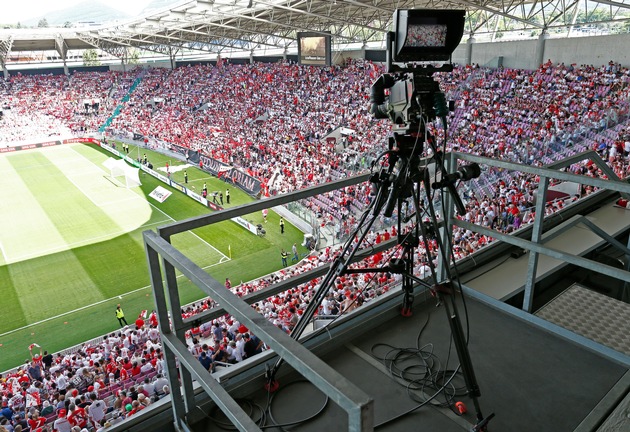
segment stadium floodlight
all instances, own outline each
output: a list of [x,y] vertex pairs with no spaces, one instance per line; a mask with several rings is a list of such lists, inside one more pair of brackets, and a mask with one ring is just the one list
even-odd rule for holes
[[116,177],[124,177],[124,183],[127,188],[131,188],[141,186],[141,182],[139,178],[139,169],[128,165],[123,159],[116,159],[109,157],[103,164],[110,172],[111,180],[119,181]]

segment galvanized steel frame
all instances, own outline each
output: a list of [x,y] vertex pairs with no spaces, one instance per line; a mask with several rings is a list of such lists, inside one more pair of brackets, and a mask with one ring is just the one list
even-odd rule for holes
[[[544,167],[537,167],[498,160],[480,156],[455,152],[451,154],[451,168],[458,160],[478,163],[482,165],[495,167],[538,175],[540,179],[535,218],[530,241],[515,236],[506,234],[454,218],[453,207],[448,207],[445,217],[450,226],[454,225],[489,236],[530,251],[527,271],[523,307],[519,309],[462,284],[463,290],[467,295],[480,301],[495,309],[499,310],[547,331],[630,368],[630,356],[626,355],[578,334],[542,319],[531,313],[534,294],[535,280],[539,255],[543,254],[606,275],[630,282],[630,271],[617,269],[588,259],[545,246],[541,243],[558,235],[579,223],[584,224],[596,234],[626,254],[630,254],[630,244],[626,247],[583,216],[576,215],[566,223],[543,233],[545,195],[550,179],[570,181],[619,192],[623,197],[630,193],[630,184],[618,178],[596,152],[586,151]],[[609,176],[609,180],[573,174],[557,170],[589,158]]]
[[[233,315],[260,337],[281,357],[348,412],[350,431],[364,431],[373,429],[373,400],[322,362],[304,347],[251,309],[251,303],[323,274],[324,269],[317,269],[293,279],[280,283],[242,299],[235,296],[170,244],[171,236],[196,228],[226,220],[365,181],[368,174],[359,176],[268,199],[160,227],[157,232],[147,231],[143,232],[157,313],[164,338],[165,356],[172,388],[174,417],[178,427],[187,430],[186,420],[195,404],[191,380],[196,379],[205,391],[240,430],[254,430],[258,428],[214,378],[202,368],[197,360],[186,350],[185,333],[198,320],[208,320],[227,312]],[[605,240],[630,255],[630,250],[583,217],[576,216],[567,224],[543,234],[544,195],[549,178],[585,184],[630,195],[630,184],[619,180],[607,180],[568,173],[556,169],[589,158],[605,170],[605,163],[593,152],[586,152],[546,167],[537,167],[492,159],[469,154],[452,153],[447,161],[452,168],[459,160],[537,175],[541,178],[537,211],[531,241],[495,231],[453,218],[453,205],[447,198],[445,218],[453,225],[484,234],[531,251],[527,272],[524,303],[521,311],[464,286],[467,293],[485,303],[581,345],[625,365],[630,364],[627,356],[531,315],[531,301],[533,297],[538,254],[544,254],[630,283],[630,272],[603,265],[590,260],[545,246],[540,243],[578,223],[584,224]],[[171,313],[173,322],[169,323],[169,312],[180,310],[176,272],[176,268],[209,296],[219,302],[221,306],[192,319],[183,320],[180,313]],[[177,380],[176,357],[181,365],[182,391]],[[450,229],[444,229],[443,235],[448,238]],[[379,245],[384,248],[392,245]]]
[[[225,390],[188,350],[185,343],[185,332],[191,326],[182,319],[176,274],[177,269],[206,294],[220,303],[221,307],[246,326],[290,365],[348,413],[349,431],[373,431],[374,416],[372,399],[356,386],[330,367],[304,347],[251,308],[248,303],[233,294],[169,243],[172,235],[228,219],[355,184],[367,180],[368,175],[362,175],[312,188],[195,218],[171,224],[158,228],[158,233],[146,230],[143,234],[153,294],[162,336],[171,391],[173,411],[176,427],[188,431],[194,406],[193,379],[199,382],[202,388],[240,431],[261,430]],[[177,360],[180,366],[181,386],[177,378]]]
[[[509,31],[545,33],[557,29],[567,29],[568,36],[584,25],[610,24],[621,25],[629,20],[625,12],[630,6],[627,0],[618,1],[606,0],[187,0],[150,12],[144,16],[125,21],[89,29],[81,28],[60,30],[63,38],[69,40],[78,39],[122,59],[124,53],[120,49],[127,47],[166,54],[168,49],[200,51],[225,55],[244,52],[273,50],[277,51],[296,47],[298,32],[305,31],[318,33],[331,32],[336,46],[373,42],[384,43],[386,32],[390,30],[393,12],[397,9],[423,8],[428,9],[465,9],[467,13],[465,33],[469,39],[482,34],[490,34],[493,41],[500,37],[500,33]],[[37,38],[24,30],[15,34],[18,41],[30,41],[26,44],[17,43],[25,50],[46,51],[52,46],[57,32],[43,35],[38,28]],[[585,14],[583,22],[576,22],[582,10]]]

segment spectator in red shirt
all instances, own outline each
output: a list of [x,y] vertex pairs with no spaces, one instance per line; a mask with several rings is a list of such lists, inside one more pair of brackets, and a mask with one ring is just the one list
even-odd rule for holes
[[136,362],[134,362],[131,371],[131,376],[134,377],[140,374],[141,372],[141,366]]
[[70,412],[68,415],[68,420],[72,426],[78,426],[81,428],[87,427],[88,417],[84,409],[75,405],[76,404],[70,404],[68,408]]
[[40,417],[39,412],[40,411],[35,410],[27,421],[27,422],[29,426],[32,431],[38,428],[39,427],[43,427],[46,423],[46,419],[42,417]]
[[141,329],[143,328],[145,323],[143,317],[141,313],[136,320],[135,323],[137,329]]

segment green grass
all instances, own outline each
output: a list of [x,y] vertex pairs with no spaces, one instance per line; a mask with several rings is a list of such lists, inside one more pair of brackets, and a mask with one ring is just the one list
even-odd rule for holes
[[[168,223],[208,213],[209,209],[146,174],[141,173],[142,187],[130,189],[115,185],[101,165],[110,154],[94,145],[66,145],[43,150],[31,150],[0,156],[0,169],[3,173],[3,185],[0,189],[3,210],[0,214],[1,237],[0,288],[4,307],[0,319],[0,371],[16,366],[28,358],[28,345],[35,341],[46,350],[54,352],[114,330],[119,327],[114,315],[115,304],[121,303],[130,323],[142,309],[154,309],[141,233]],[[280,249],[302,241],[302,233],[288,223],[284,235],[279,234],[279,215],[270,211],[266,227],[268,234],[265,238],[255,236],[233,222],[228,221],[174,236],[173,244],[220,282],[229,277],[236,284],[281,269]],[[205,181],[210,191],[230,189],[231,206],[245,204],[253,199],[242,191],[193,167],[187,167],[189,185],[200,191]],[[143,149],[131,148],[130,155],[145,153],[158,171],[167,161],[175,168],[182,163],[166,156]],[[184,280],[180,285],[180,301],[185,304],[204,297],[203,293]],[[162,204],[147,195],[160,184],[174,193]],[[255,223],[262,222],[262,214],[252,214],[244,217]],[[183,170],[172,173],[173,180],[183,183]],[[231,252],[232,260],[221,263]]]

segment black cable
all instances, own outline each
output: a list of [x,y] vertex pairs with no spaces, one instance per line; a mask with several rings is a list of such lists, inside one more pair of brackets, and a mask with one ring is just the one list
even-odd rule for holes
[[[391,349],[380,361],[389,362],[388,369],[394,377],[401,379],[412,378],[407,374],[411,369],[414,373],[423,372],[420,378],[411,381],[407,380],[407,391],[410,398],[420,404],[411,409],[379,424],[374,427],[381,427],[394,421],[430,403],[440,395],[444,396],[444,402],[432,405],[447,407],[457,415],[462,415],[453,409],[454,402],[456,397],[469,394],[466,384],[457,387],[452,383],[460,374],[461,364],[455,370],[437,368],[434,372],[430,362],[433,358],[433,352],[427,353],[418,348],[417,350],[401,349]],[[466,336],[464,345],[468,345],[470,330],[468,309],[459,279],[459,272],[455,264],[452,273],[448,262],[455,262],[453,244],[450,238],[446,239],[446,246],[439,237],[435,239],[438,249],[445,267],[446,275],[457,286],[452,295],[460,294],[464,305]],[[437,282],[437,275],[432,264],[432,252],[426,238],[426,228],[420,218],[418,222],[421,229],[427,258],[433,277]],[[423,212],[429,214],[432,221],[437,224],[437,219],[431,194],[427,194],[427,206]],[[422,362],[418,365],[401,368],[395,362],[402,359],[406,361],[419,354]],[[418,399],[415,392],[419,391],[426,395],[427,388],[437,390],[434,394],[424,399]],[[454,339],[451,337],[446,364],[449,363]],[[423,180],[426,192],[430,190],[427,174]],[[428,317],[418,336],[418,345],[422,334],[429,321]],[[442,192],[442,213],[446,214],[444,203],[444,192]],[[446,147],[446,123],[443,117],[445,136],[443,147]],[[378,347],[388,345],[384,344],[376,344],[372,350],[374,356],[378,358],[373,351]],[[419,202],[415,202],[417,214],[419,218]]]
[[[442,362],[433,352],[433,344],[420,345],[420,339],[430,320],[429,314],[417,337],[416,348],[397,348],[387,344],[375,344],[372,348],[372,355],[384,364],[397,383],[405,388],[410,399],[418,403],[418,405],[375,426],[377,428],[386,425],[428,404],[438,407],[448,407],[452,410],[454,398],[467,393],[466,385],[455,387],[453,382],[460,373],[460,365],[455,369],[442,369]],[[311,416],[294,422],[279,423],[274,419],[272,407],[274,399],[278,392],[272,394],[268,389],[266,408],[249,402],[249,416],[253,415],[255,407],[261,413],[258,421],[262,429],[278,428],[282,430],[288,427],[295,426],[311,420],[320,415],[325,409],[329,400],[328,395],[320,409]],[[424,209],[420,207],[419,197],[412,193],[412,199],[416,212],[416,223],[405,235],[410,236],[420,228],[428,264],[434,280],[438,280],[432,257],[432,253],[427,236],[427,229],[420,216],[425,213],[437,226],[437,219],[432,199],[427,195],[427,205]],[[448,240],[449,251],[448,255],[440,238],[435,238],[443,262],[454,261],[453,244]],[[358,226],[344,244],[344,250],[370,224],[366,226]],[[422,182],[426,191],[431,191],[427,170],[422,181],[417,183],[418,193]],[[405,182],[410,181],[409,173],[410,167],[408,162],[398,176],[404,176]],[[376,270],[364,288],[358,290],[360,294],[372,284],[379,272]],[[388,253],[390,259],[402,249],[401,243]],[[379,347],[389,348],[384,356],[377,356],[375,350]],[[220,428],[229,424],[208,415]],[[456,266],[453,271],[460,293],[462,293]],[[445,365],[449,363],[453,344],[452,336]],[[469,337],[468,311],[464,302],[466,312],[467,346]],[[414,155],[420,139],[417,135],[411,155]],[[383,157],[392,152],[391,150],[380,154],[372,167]],[[288,384],[283,389],[305,380],[299,380]],[[374,201],[365,211],[372,211]],[[447,265],[447,274],[452,281],[450,270]],[[441,396],[445,399],[442,403],[437,399]],[[436,391],[431,395],[427,395],[430,390]],[[442,205],[444,213],[444,199],[442,199]],[[347,272],[351,273],[352,269],[348,267]]]
[[[277,423],[273,415],[272,408],[275,397],[279,394],[280,390],[274,392],[269,399],[268,404],[266,411],[269,417],[271,424],[261,427],[261,429],[275,428],[279,428],[283,431],[285,427],[295,426],[300,424],[305,423],[314,419],[324,412],[327,406],[329,401],[329,397],[324,394],[325,398],[324,404],[315,413],[310,416],[300,420],[292,422],[284,423]],[[289,383],[282,387],[282,390],[285,390],[292,385],[304,383],[312,384],[306,380],[297,380]]]
[[[385,426],[429,404],[436,407],[449,407],[452,411],[453,398],[461,394],[461,387],[455,387],[451,383],[459,374],[459,366],[454,370],[442,370],[440,360],[432,351],[433,344],[420,345],[421,336],[427,327],[431,317],[429,312],[426,321],[418,333],[416,348],[397,348],[385,343],[374,344],[371,348],[372,356],[381,361],[395,378],[395,382],[407,389],[407,393],[411,400],[419,403],[410,409],[380,423],[375,425],[375,429]],[[414,367],[421,371],[426,370],[422,377],[405,382],[399,382],[398,379],[404,380],[405,373]],[[415,357],[421,360],[419,364],[400,368],[396,362],[402,360],[407,361]],[[427,396],[423,399],[418,398],[417,392],[427,395],[428,388],[436,391],[432,395]],[[446,395],[444,403],[434,403],[432,402],[442,394]],[[384,355],[378,355],[376,351],[383,347],[390,348]],[[428,346],[431,350],[427,351]],[[448,379],[444,379],[449,375]]]
[[[251,418],[260,426],[264,420],[265,416],[264,408],[259,405],[254,403],[248,399],[239,399],[237,402],[246,413]],[[202,412],[204,416],[210,420],[220,428],[226,430],[238,430],[230,420],[225,421],[222,419],[217,417],[213,414],[218,408],[216,405],[212,407],[210,413],[206,413],[199,405],[195,405],[197,409]],[[256,419],[252,416],[255,414],[254,407],[260,412],[260,418]],[[247,410],[244,408],[250,408]]]
[[[266,429],[277,428],[284,431],[286,427],[296,426],[312,420],[322,414],[328,405],[329,397],[324,394],[325,398],[324,402],[320,408],[313,414],[302,419],[290,422],[279,423],[274,419],[272,408],[274,400],[278,394],[295,384],[306,383],[311,383],[306,380],[297,380],[287,384],[280,389],[273,393],[267,390],[267,399],[265,408],[249,399],[241,399],[237,401],[250,418],[262,429]],[[232,422],[216,416],[214,413],[218,408],[216,405],[212,407],[210,413],[206,413],[198,404],[196,408],[203,413],[203,415],[214,423],[220,429],[232,431],[237,429]],[[253,416],[258,412],[258,418]]]

